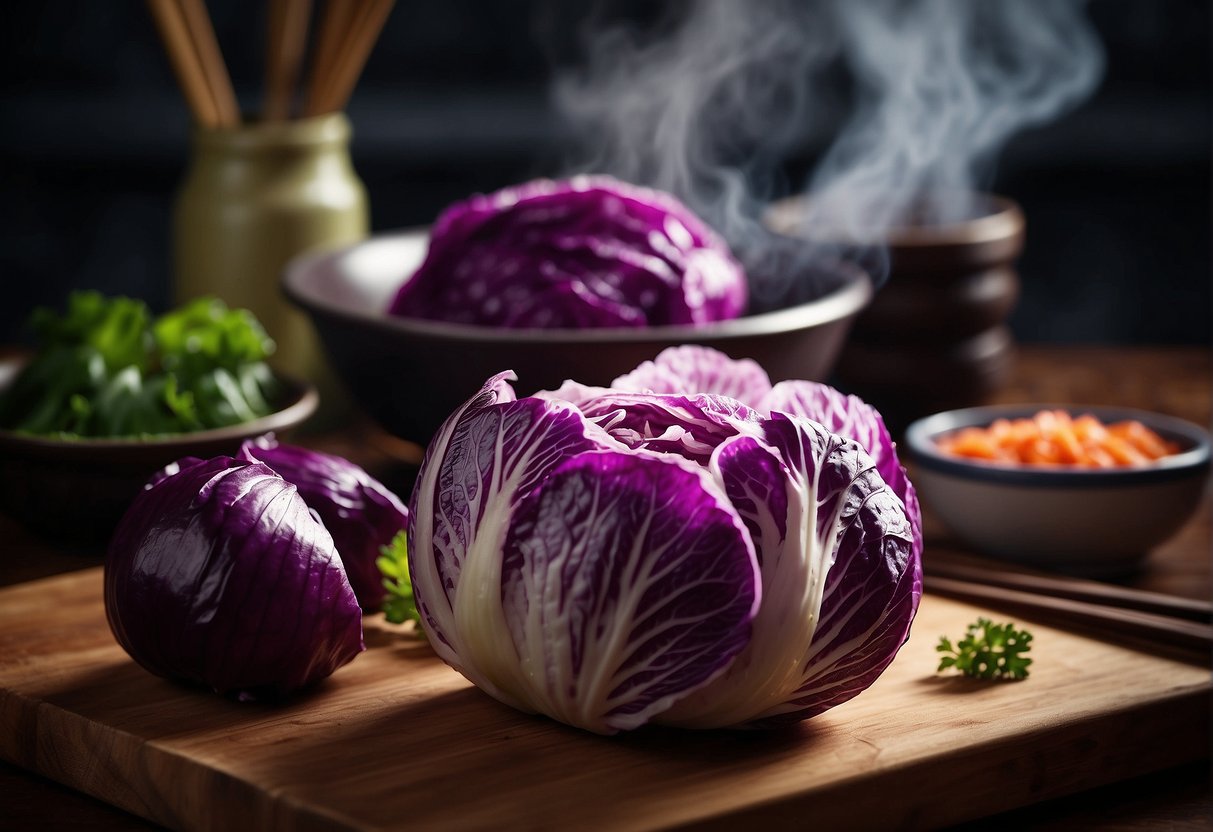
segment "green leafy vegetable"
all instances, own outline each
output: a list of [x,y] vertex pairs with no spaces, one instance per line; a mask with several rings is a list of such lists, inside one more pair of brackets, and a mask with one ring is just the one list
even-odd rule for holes
[[88,347],[104,360],[108,370],[117,371],[133,364],[142,370],[147,368],[151,354],[150,311],[143,302],[125,297],[107,298],[97,292],[83,291],[70,294],[65,314],[61,315],[49,308],[38,308],[31,316],[30,325],[40,342],[48,346],[75,345]]
[[211,298],[200,298],[169,312],[155,321],[151,329],[157,349],[163,357],[164,368],[191,378],[206,374],[215,369],[222,368],[234,373],[245,365],[261,361],[273,350],[273,344],[258,321],[247,309],[231,309]]
[[248,421],[272,412],[279,386],[265,360],[275,345],[248,310],[231,309],[215,298],[198,299],[155,319],[143,301],[88,292],[73,292],[62,314],[46,308],[34,311],[30,324],[39,341],[39,351],[8,389],[0,393],[0,428],[61,438],[154,436],[222,427]]
[[1022,679],[1028,676],[1028,667],[1033,660],[1022,655],[1029,651],[1033,636],[1029,632],[1016,630],[1012,623],[999,625],[986,618],[978,618],[976,622],[969,625],[964,636],[954,646],[947,637],[941,637],[936,651],[943,654],[937,671],[954,668],[968,676],[986,679]]
[[375,561],[383,577],[383,585],[388,593],[382,607],[387,621],[399,624],[409,620],[420,623],[420,616],[415,604],[414,596],[408,568],[406,531],[402,530],[395,535],[390,543],[380,549],[382,555]]

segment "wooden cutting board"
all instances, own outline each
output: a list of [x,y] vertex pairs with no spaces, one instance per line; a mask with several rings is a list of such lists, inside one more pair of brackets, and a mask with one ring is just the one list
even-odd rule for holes
[[654,728],[612,738],[594,736],[506,708],[480,693],[414,639],[378,619],[367,619],[367,651],[311,693],[284,705],[242,704],[156,678],[135,665],[114,641],[105,622],[99,568],[0,590],[0,756],[151,820],[181,829],[664,829],[688,826],[742,828],[922,828],[958,822],[1203,757],[1209,753],[1210,669],[1100,642],[1019,618],[1035,632],[1031,677],[1017,684],[980,682],[935,673],[938,635],[959,636],[982,609],[932,596],[924,597],[911,639],[876,685],[847,704],[784,732],[689,732]]

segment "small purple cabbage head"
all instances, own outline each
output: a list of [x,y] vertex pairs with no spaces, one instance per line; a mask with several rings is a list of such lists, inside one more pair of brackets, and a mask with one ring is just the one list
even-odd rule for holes
[[292,445],[278,443],[272,436],[246,442],[239,451],[240,458],[264,463],[297,488],[306,505],[317,513],[331,535],[353,590],[364,610],[377,611],[385,596],[383,577],[376,563],[381,551],[407,523],[407,509],[393,492],[357,465],[342,457]]
[[388,308],[393,315],[494,327],[537,329],[701,324],[739,317],[745,310],[748,289],[744,270],[722,239],[675,197],[603,176],[581,176],[562,181],[538,180],[455,203],[444,211],[433,226],[427,258],[401,287]]
[[277,697],[311,685],[354,658],[363,648],[360,610],[329,532],[311,512],[295,488],[266,465],[221,456],[208,460],[187,460],[159,476],[135,498],[110,540],[104,568],[104,595],[107,618],[118,643],[144,668],[163,677],[197,684],[243,699]]
[[[309,508],[315,512],[332,536],[354,592],[365,611],[378,611],[386,595],[382,575],[376,563],[382,547],[407,526],[407,509],[397,495],[357,465],[342,457],[297,446],[281,444],[271,433],[245,442],[236,456],[243,461],[264,463],[295,487]],[[195,457],[185,457],[170,464],[152,476],[145,489],[189,466],[204,461]]]
[[697,728],[768,725],[805,719],[847,700],[871,685],[905,641],[921,595],[921,525],[916,498],[878,413],[858,399],[804,381],[773,385],[758,365],[698,347],[670,349],[603,389],[568,382],[558,390],[518,400],[503,372],[448,418],[427,450],[410,506],[410,572],[423,626],[440,656],[477,685],[506,704],[602,734],[631,729],[650,722]]

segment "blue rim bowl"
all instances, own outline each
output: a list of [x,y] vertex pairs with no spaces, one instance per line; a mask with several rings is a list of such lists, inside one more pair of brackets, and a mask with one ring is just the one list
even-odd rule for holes
[[[1079,574],[1111,576],[1139,569],[1148,552],[1175,534],[1202,503],[1210,469],[1210,433],[1195,424],[1163,414],[1122,407],[1045,404],[1020,404],[978,407],[942,412],[913,422],[903,437],[913,469],[913,479],[924,503],[958,538],[985,554],[1038,567]],[[1146,466],[1109,469],[1022,465],[967,459],[947,454],[938,447],[939,438],[966,427],[987,426],[997,419],[1028,418],[1043,409],[1063,410],[1075,416],[1089,413],[1105,424],[1135,419],[1179,446],[1180,451]]]

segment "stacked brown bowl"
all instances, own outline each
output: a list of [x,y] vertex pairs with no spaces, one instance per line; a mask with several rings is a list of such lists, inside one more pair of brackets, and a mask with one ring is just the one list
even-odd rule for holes
[[[854,330],[837,364],[838,385],[878,406],[891,426],[901,429],[914,419],[937,411],[984,403],[1008,381],[1013,366],[1014,342],[1007,320],[1018,298],[1020,283],[1014,264],[1024,245],[1026,222],[1018,205],[1005,197],[988,194],[969,194],[972,215],[957,222],[909,224],[888,230],[881,241],[889,273],[871,303],[855,321]],[[793,234],[802,226],[806,203],[796,198],[772,207],[770,223],[784,233]]]

